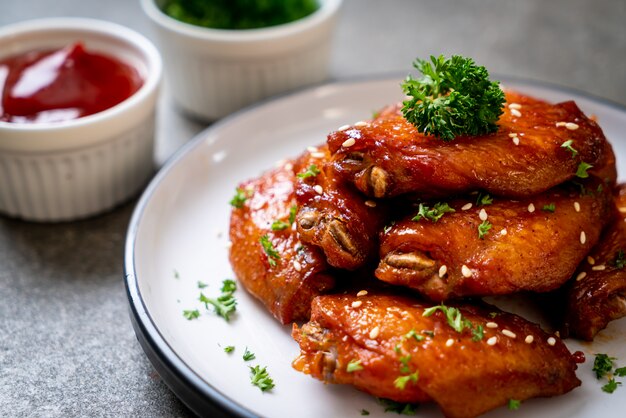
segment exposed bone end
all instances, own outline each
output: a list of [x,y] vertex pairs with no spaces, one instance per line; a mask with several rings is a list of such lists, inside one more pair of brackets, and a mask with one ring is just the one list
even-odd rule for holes
[[417,252],[403,253],[390,253],[385,257],[384,262],[392,267],[403,269],[408,269],[420,271],[433,268],[436,264],[434,260],[425,255],[424,253],[416,251]]
[[358,248],[354,243],[352,238],[345,224],[340,220],[335,218],[329,222],[327,227],[327,231],[336,243],[340,246],[342,250],[352,255],[358,254]]
[[312,210],[302,211],[297,215],[297,221],[299,226],[304,230],[309,230],[315,227],[318,223],[320,219],[320,215],[318,211]]
[[328,351],[323,352],[322,369],[322,373],[326,382],[334,382],[334,373],[337,367],[337,356],[338,358],[337,348],[334,346],[330,346]]
[[385,197],[387,190],[389,179],[389,174],[383,169],[377,166],[373,166],[370,171],[369,180],[369,185],[373,194],[377,198],[381,198]]

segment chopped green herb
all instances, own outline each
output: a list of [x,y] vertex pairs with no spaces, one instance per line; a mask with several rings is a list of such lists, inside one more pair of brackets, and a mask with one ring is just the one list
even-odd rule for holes
[[358,371],[363,370],[363,368],[360,360],[351,360],[348,364],[346,368],[346,370],[348,373],[352,373]]
[[598,380],[603,377],[612,370],[613,366],[613,361],[616,360],[614,357],[610,357],[606,354],[599,353],[595,357],[594,364],[592,369],[595,373]]
[[224,294],[216,298],[207,298],[204,294],[200,293],[200,301],[205,304],[205,308],[208,310],[208,306],[209,304],[213,306],[216,313],[227,321],[230,319],[230,315],[236,311],[236,300],[231,293]]
[[579,165],[576,172],[576,176],[580,178],[587,178],[590,176],[587,172],[587,170],[593,167],[593,166],[583,161]]
[[626,367],[623,367],[615,369],[614,374],[620,377],[626,377]]
[[600,193],[605,189],[603,189],[603,185],[601,184],[599,184],[596,190],[599,194]]
[[490,312],[489,315],[489,317],[493,319],[494,318],[500,314],[496,312]]
[[431,316],[433,314],[438,310],[442,311],[446,316],[448,324],[451,327],[456,331],[460,333],[466,328],[472,328],[471,322],[463,318],[461,313],[459,309],[452,307],[448,307],[443,304],[436,306],[424,310],[423,315],[425,317]]
[[183,311],[183,315],[186,319],[191,320],[199,318],[200,314],[200,312],[196,309],[194,310],[185,310]]
[[626,262],[625,255],[624,251],[620,249],[616,254],[613,263],[615,267],[619,269],[623,269],[626,265]]
[[478,197],[476,201],[476,205],[479,206],[489,205],[493,203],[493,198],[488,194],[479,193]]
[[402,403],[396,402],[391,400],[382,398],[377,398],[380,404],[385,407],[384,412],[394,412],[401,415],[416,415],[418,404]]
[[394,347],[394,351],[398,354],[401,352],[401,348],[400,344],[396,344]]
[[436,222],[446,213],[456,212],[447,203],[443,202],[437,202],[432,209],[425,205],[421,203],[419,205],[418,214],[412,218],[412,221],[420,221],[420,219],[424,219],[429,220],[433,222]]
[[289,225],[291,225],[295,222],[298,209],[297,205],[293,205],[290,207],[289,216]]
[[413,338],[419,342],[423,341],[426,338],[422,335],[417,334],[415,330],[414,331],[413,329],[406,334],[405,334],[404,338],[407,339]]
[[277,265],[276,260],[281,258],[279,254],[274,248],[267,234],[260,237],[260,242],[262,246],[265,253],[266,253],[268,262],[272,268]]
[[472,330],[472,341],[476,342],[482,340],[484,337],[484,330],[482,325],[479,325],[473,329]]
[[234,351],[235,347],[233,346],[227,346],[224,348],[224,352],[228,353],[232,353]]
[[556,208],[556,207],[555,203],[549,203],[551,204],[547,204],[542,207],[542,210],[548,212],[554,213]]
[[249,367],[251,374],[251,383],[255,386],[259,387],[262,392],[270,391],[275,386],[272,379],[270,377],[266,367],[261,368],[259,365],[253,367]]
[[221,289],[222,293],[226,294],[227,293],[233,293],[237,290],[237,286],[235,281],[231,279],[225,279],[222,283],[222,287]]
[[486,220],[485,219],[478,227],[478,235],[479,239],[484,239],[488,232],[492,227],[492,224]]
[[421,332],[426,335],[432,338],[436,335],[435,334],[434,331],[428,330],[422,330]]
[[395,221],[392,221],[392,222],[384,227],[383,232],[386,234],[390,231],[395,224]]
[[602,390],[607,393],[612,394],[617,388],[617,387],[622,385],[622,383],[621,382],[617,382],[615,379],[611,378],[612,379],[609,379],[608,383],[602,386]]
[[256,358],[255,354],[249,351],[247,347],[246,346],[245,351],[242,357],[244,361],[250,361]]
[[278,231],[287,229],[287,228],[291,225],[281,220],[275,220],[271,225],[271,230],[274,231]]
[[236,208],[242,208],[245,202],[248,198],[247,194],[245,190],[241,188],[237,188],[234,197],[229,201],[230,205]]
[[401,85],[405,94],[412,97],[403,102],[402,111],[406,120],[416,126],[418,130],[426,135],[434,135],[445,141],[449,141],[460,135],[479,135],[498,131],[497,120],[503,112],[505,96],[498,83],[489,79],[489,75],[485,67],[476,65],[473,59],[455,55],[448,59],[441,55],[437,57],[431,56],[429,61],[417,59],[412,65],[423,74],[419,80],[409,75]]
[[175,279],[180,279],[180,276],[178,271],[177,270],[173,270],[173,274]]
[[521,400],[509,399],[508,404],[508,409],[511,410],[518,410],[521,404]]
[[578,153],[578,151],[572,147],[573,140],[570,139],[561,144],[561,147],[566,149],[570,151],[572,154],[572,158],[574,158]]
[[394,385],[397,389],[404,390],[408,382],[410,381],[414,383],[418,381],[419,376],[419,372],[417,371],[413,373],[408,375],[400,376],[394,380]]
[[201,281],[198,281],[197,283],[197,287],[200,289],[204,289],[204,288],[208,287],[208,284],[205,283]]
[[307,169],[306,171],[297,174],[297,178],[304,179],[317,176],[320,172],[318,168],[315,164],[311,164]]
[[362,409],[361,411],[361,415],[363,416],[367,416],[371,414],[370,413],[368,410]]

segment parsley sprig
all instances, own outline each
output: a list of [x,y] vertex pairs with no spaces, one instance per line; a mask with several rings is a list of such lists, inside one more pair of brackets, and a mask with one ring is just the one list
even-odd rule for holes
[[237,302],[233,295],[236,289],[236,284],[233,280],[227,279],[223,281],[222,294],[216,298],[208,298],[201,292],[199,298],[200,302],[204,303],[207,310],[209,309],[209,305],[213,306],[215,313],[222,317],[228,322],[230,319],[230,315],[236,311]]
[[463,332],[467,329],[472,332],[472,341],[476,342],[482,340],[484,336],[484,331],[482,325],[474,326],[474,324],[463,316],[461,312],[458,308],[445,306],[442,302],[442,304],[425,309],[422,316],[427,317],[432,315],[437,311],[441,311],[446,317],[447,322],[449,326],[459,333]]
[[437,222],[445,213],[451,213],[456,211],[445,202],[438,202],[431,208],[421,203],[419,205],[418,209],[418,213],[412,219],[412,221],[419,221],[422,219],[429,220],[433,222]]
[[266,367],[261,368],[259,365],[253,367],[249,367],[251,374],[251,383],[256,386],[263,392],[269,391],[275,386],[271,377],[270,377]]
[[261,236],[260,241],[263,249],[267,256],[267,260],[271,267],[275,267],[277,265],[276,260],[280,259],[280,255],[274,247],[267,234]]
[[314,177],[320,174],[320,170],[318,168],[315,164],[311,164],[305,171],[297,174],[297,177],[301,179],[305,179],[310,177]]
[[492,227],[492,224],[486,220],[485,219],[478,227],[478,235],[479,239],[484,239],[484,238]]
[[420,79],[414,79],[410,74],[401,85],[404,93],[411,98],[403,102],[402,111],[406,119],[426,135],[434,135],[445,141],[449,141],[460,135],[480,135],[497,131],[496,123],[503,111],[505,96],[497,81],[490,81],[488,72],[485,67],[476,65],[473,59],[455,55],[448,59],[441,55],[439,57],[431,56],[430,61],[418,59],[412,65],[423,74]]
[[626,367],[616,368],[613,373],[613,377],[609,375],[613,369],[616,358],[600,353],[595,356],[594,363],[592,370],[596,374],[596,378],[599,380],[605,377],[609,380],[601,387],[602,391],[611,394],[623,383],[616,380],[614,376],[625,377],[626,375]]
[[378,398],[379,403],[385,408],[384,411],[387,412],[394,412],[401,415],[416,415],[418,405],[409,403],[401,403],[387,399],[382,398]]
[[618,250],[613,261],[613,265],[618,269],[623,269],[626,265],[625,252],[621,249],[619,250]]

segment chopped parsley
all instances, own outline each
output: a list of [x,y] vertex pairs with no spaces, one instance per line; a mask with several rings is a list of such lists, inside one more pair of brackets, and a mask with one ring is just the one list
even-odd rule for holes
[[271,267],[275,267],[277,265],[276,260],[280,259],[280,256],[273,246],[267,234],[260,237],[260,242],[263,248],[263,249],[267,256],[267,260]]
[[443,202],[439,202],[434,205],[432,209],[425,205],[421,203],[419,205],[418,214],[413,217],[411,221],[419,221],[423,219],[429,220],[433,222],[436,222],[446,213],[456,212],[447,203]]
[[204,289],[204,288],[208,287],[208,284],[205,283],[201,281],[198,281],[197,283],[197,287],[200,289]]
[[614,374],[620,377],[626,377],[626,367],[623,367],[615,369]]
[[489,205],[493,203],[493,198],[488,194],[479,193],[476,201],[476,205],[479,206]]
[[600,379],[612,370],[613,366],[613,363],[616,358],[608,356],[609,355],[600,353],[595,356],[594,364],[592,370],[596,374],[596,378]]
[[479,325],[473,329],[472,330],[472,341],[477,342],[483,339],[484,337],[484,330],[482,325]]
[[360,360],[351,360],[348,364],[346,368],[346,370],[348,373],[352,373],[358,371],[363,370],[363,368]]
[[248,196],[245,190],[241,188],[236,188],[235,194],[229,203],[232,206],[239,209],[243,207],[245,202],[248,198]]
[[576,176],[580,178],[587,178],[590,176],[587,172],[587,170],[593,167],[593,166],[583,161],[579,165],[576,172]]
[[614,379],[612,378],[608,380],[608,383],[602,386],[602,390],[607,393],[612,394],[617,388],[617,387],[622,385],[622,382],[618,382]]
[[293,205],[290,207],[289,216],[289,225],[291,225],[295,222],[298,209],[297,205]]
[[315,164],[311,164],[307,169],[306,171],[297,174],[297,178],[304,179],[317,176],[320,172],[318,168]]
[[224,352],[228,353],[232,353],[235,349],[235,347],[233,346],[227,346],[224,348]]
[[572,158],[574,158],[578,153],[578,151],[574,148],[572,146],[573,140],[570,139],[561,144],[561,147],[566,149],[572,153]]
[[386,234],[390,231],[395,224],[395,221],[392,221],[391,223],[387,225],[383,228],[383,232]]
[[394,412],[401,415],[416,415],[418,405],[409,403],[401,403],[397,402],[387,399],[381,398],[377,398],[380,404],[385,407],[384,412]]
[[259,365],[253,367],[249,367],[251,374],[251,381],[252,385],[257,386],[263,392],[268,391],[275,387],[274,383],[266,369],[266,367],[261,368]]
[[233,293],[237,290],[237,286],[235,281],[231,279],[225,279],[222,284],[221,292],[226,293]]
[[488,232],[492,227],[492,224],[486,220],[485,219],[478,227],[478,235],[479,239],[484,239]]
[[419,377],[419,373],[420,372],[416,371],[415,372],[408,375],[400,376],[394,380],[394,385],[397,389],[404,390],[408,382],[412,382],[415,383],[418,381]]
[[370,413],[368,410],[362,409],[361,411],[361,415],[363,416],[367,416],[371,414]]
[[521,404],[521,400],[509,399],[508,404],[508,409],[511,410],[518,410]]
[[199,318],[200,314],[200,312],[196,309],[194,310],[185,310],[183,311],[183,315],[186,319],[191,320]]
[[626,265],[626,261],[624,251],[620,249],[616,254],[613,263],[614,266],[619,269],[623,269]]
[[543,205],[542,210],[548,212],[554,213],[556,209],[556,207],[555,203],[551,203],[549,204]]
[[236,282],[229,279],[223,280],[223,285],[221,289],[222,293],[218,298],[208,298],[201,292],[199,298],[200,302],[204,303],[207,310],[209,309],[209,304],[213,306],[216,313],[227,321],[230,319],[230,315],[236,311],[237,302],[233,295],[233,294],[236,289]]
[[460,333],[466,328],[472,328],[472,325],[470,321],[463,318],[461,313],[459,309],[452,307],[447,307],[443,303],[440,305],[425,309],[422,316],[426,317],[431,316],[438,310],[445,314],[449,326],[453,328],[456,331]]
[[180,279],[180,275],[178,271],[177,270],[173,270],[173,274],[175,279]]
[[274,231],[278,231],[287,229],[290,225],[288,223],[281,220],[275,220],[271,225],[271,230]]
[[402,111],[406,120],[416,126],[418,130],[426,135],[433,135],[445,141],[449,141],[460,135],[480,135],[494,132],[498,130],[497,122],[503,111],[505,96],[497,81],[490,81],[488,72],[485,67],[476,65],[473,59],[455,55],[448,59],[441,55],[439,57],[431,56],[430,61],[418,59],[412,65],[423,74],[419,80],[409,75],[401,85],[404,92],[410,98],[403,102]]
[[244,361],[250,361],[255,359],[256,358],[255,354],[249,351],[247,347],[246,346],[245,351],[242,357]]
[[404,339],[409,339],[413,338],[417,341],[420,342],[426,339],[425,338],[423,335],[421,335],[417,334],[415,330],[413,329],[406,334],[405,333]]

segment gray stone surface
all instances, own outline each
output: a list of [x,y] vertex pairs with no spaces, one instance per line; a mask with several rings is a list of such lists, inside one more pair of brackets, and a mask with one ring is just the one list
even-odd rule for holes
[[[189,416],[189,412],[171,393],[153,370],[136,340],[129,320],[127,302],[122,282],[124,237],[132,208],[132,202],[106,215],[80,222],[52,225],[31,224],[0,217],[0,416]],[[343,78],[389,72],[407,72],[414,57],[442,53],[459,53],[471,56],[494,72],[544,80],[576,88],[626,104],[626,3],[622,0],[534,0],[530,1],[474,0],[465,1],[369,0],[346,0],[341,16],[333,53],[332,77]],[[52,16],[86,16],[110,20],[133,28],[153,37],[147,20],[142,14],[137,0],[0,0],[0,25],[33,18]],[[160,104],[157,159],[160,163],[205,126],[186,119],[172,107],[166,88]]]

